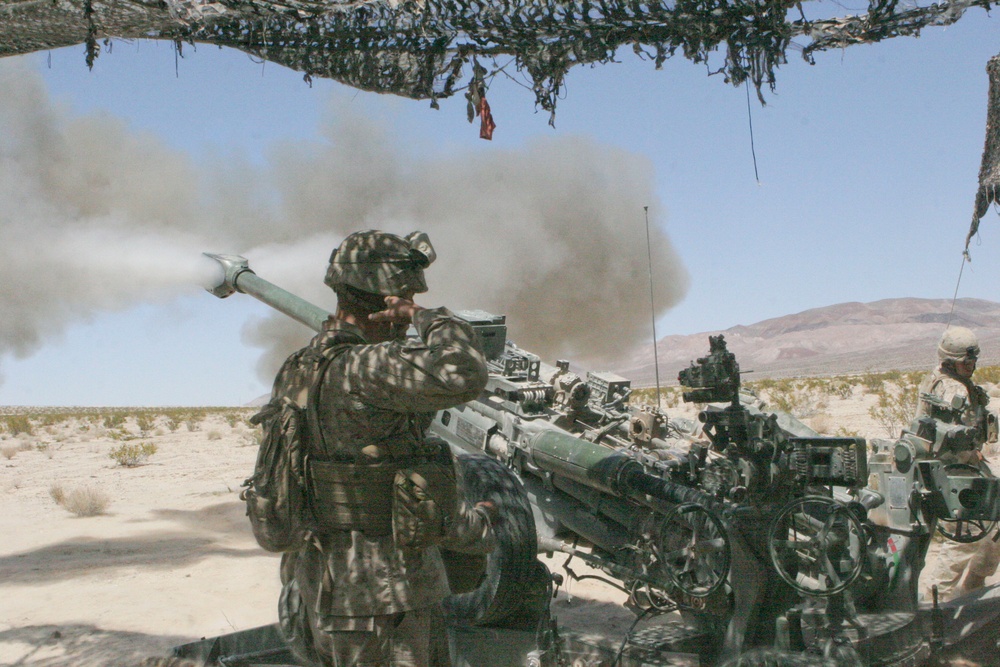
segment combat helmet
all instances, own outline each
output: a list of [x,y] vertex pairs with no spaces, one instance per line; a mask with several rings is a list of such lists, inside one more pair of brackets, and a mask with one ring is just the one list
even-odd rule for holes
[[970,329],[963,327],[953,326],[945,330],[938,347],[938,357],[942,362],[947,360],[964,361],[977,359],[980,353],[979,343],[976,335]]
[[338,287],[347,286],[367,293],[388,296],[395,296],[411,293],[422,293],[427,291],[423,270],[435,260],[436,254],[426,233],[413,232],[404,237],[376,230],[351,233],[332,253],[324,283],[336,291]]

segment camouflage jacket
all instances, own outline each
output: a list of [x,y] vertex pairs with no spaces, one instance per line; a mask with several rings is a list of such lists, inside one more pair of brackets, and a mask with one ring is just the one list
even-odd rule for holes
[[[358,327],[331,319],[313,342],[314,346],[342,345],[344,349],[333,357],[323,379],[317,406],[325,451],[313,453],[332,462],[371,463],[408,455],[422,446],[434,412],[477,398],[488,380],[485,362],[472,326],[443,308],[418,311],[412,319],[419,338],[368,345]],[[294,572],[305,601],[321,617],[363,617],[388,614],[437,604],[450,593],[439,548],[397,551],[392,535],[373,537],[357,531],[341,530],[314,535],[310,544],[298,554]],[[485,553],[492,549],[492,533],[486,513],[463,505],[446,546],[455,550]]]
[[[950,424],[963,425],[974,430],[974,439],[977,449],[981,449],[985,442],[995,442],[995,421],[986,408],[990,399],[981,387],[944,369],[939,368],[927,376],[920,385],[918,405],[915,418],[930,416]],[[960,406],[952,409],[941,408],[942,404],[946,406]],[[928,399],[932,396],[936,401]]]

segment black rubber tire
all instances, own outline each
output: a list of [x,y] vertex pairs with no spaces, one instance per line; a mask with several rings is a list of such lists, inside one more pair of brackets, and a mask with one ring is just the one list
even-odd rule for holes
[[470,505],[487,500],[495,503],[498,517],[493,527],[497,542],[495,550],[487,556],[485,571],[478,586],[469,592],[453,595],[445,599],[443,605],[450,622],[467,625],[516,628],[534,628],[546,610],[551,580],[547,569],[537,558],[537,539],[532,511],[527,495],[515,474],[499,462],[485,456],[459,455],[458,461],[463,473],[465,499]]

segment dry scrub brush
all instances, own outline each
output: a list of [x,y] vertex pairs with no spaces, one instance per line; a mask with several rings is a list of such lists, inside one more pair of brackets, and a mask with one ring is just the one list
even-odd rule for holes
[[128,467],[134,467],[139,465],[157,452],[157,446],[150,442],[144,442],[142,443],[125,443],[109,452],[109,457],[117,462],[119,466]]
[[110,499],[108,495],[99,489],[92,487],[85,487],[75,488],[66,493],[60,484],[53,484],[49,491],[50,495],[57,504],[78,517],[90,517],[104,514],[110,503]]
[[20,434],[34,435],[34,427],[28,415],[21,414],[4,416],[0,422],[4,425],[4,430],[12,436],[16,436]]

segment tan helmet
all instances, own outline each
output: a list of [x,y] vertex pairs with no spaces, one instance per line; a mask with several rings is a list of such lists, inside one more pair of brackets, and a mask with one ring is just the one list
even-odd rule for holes
[[426,233],[414,232],[404,237],[376,230],[370,230],[349,235],[332,254],[325,280],[326,284],[336,290],[338,286],[346,285],[365,292],[387,296],[397,296],[409,293],[422,293],[427,291],[423,270],[435,260],[436,254]]
[[949,360],[960,361],[974,360],[979,358],[980,350],[979,343],[976,335],[970,330],[964,327],[953,326],[948,328],[944,333],[938,347],[938,356],[941,361]]

